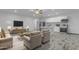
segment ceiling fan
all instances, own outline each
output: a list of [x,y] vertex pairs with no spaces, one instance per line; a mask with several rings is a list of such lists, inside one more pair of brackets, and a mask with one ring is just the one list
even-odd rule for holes
[[29,10],[33,12],[33,16],[47,16],[58,15],[59,13],[54,10],[56,9],[30,9],[32,10]]
[[43,10],[41,9],[30,9],[32,10],[29,10],[33,12],[33,16],[42,16],[43,14]]

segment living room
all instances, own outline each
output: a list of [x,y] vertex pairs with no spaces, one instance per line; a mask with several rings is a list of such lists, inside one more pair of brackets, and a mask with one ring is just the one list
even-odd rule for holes
[[[34,14],[34,12],[29,10],[30,9],[1,9],[0,12],[0,17],[1,21],[0,19],[0,24],[1,28],[0,26],[1,34],[0,32],[1,36],[1,40],[0,49],[3,50],[24,50],[35,49],[37,47],[42,46],[42,37],[41,37],[43,33],[40,32],[38,27],[39,27],[38,21],[39,23],[39,17],[37,16],[33,16]],[[33,33],[34,35],[38,35],[37,36],[32,38],[31,37],[29,38],[33,40],[35,38],[35,41],[32,43],[30,44],[33,45],[34,46],[30,47],[29,46],[31,45],[25,46],[24,45],[24,39],[27,40],[28,40],[28,35],[32,35],[33,37]],[[31,43],[29,43],[29,40],[26,45]],[[39,37],[39,38],[37,41],[38,36]],[[38,9],[35,10],[38,11]],[[23,36],[27,35],[26,36],[26,37]],[[48,38],[47,41],[49,40]]]
[[[79,25],[78,21],[79,17],[79,9],[0,9],[0,43],[1,41],[0,45],[0,49],[3,50],[73,50],[73,49],[77,50],[79,49],[78,42],[79,42],[78,40],[79,36],[78,38],[79,30],[78,25]],[[77,40],[74,40],[75,39]]]
[[0,0],[0,58],[3,59],[79,59],[79,1],[77,0]]

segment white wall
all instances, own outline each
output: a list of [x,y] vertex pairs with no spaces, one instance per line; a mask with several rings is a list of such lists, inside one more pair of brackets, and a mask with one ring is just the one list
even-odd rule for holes
[[[69,24],[68,29],[69,34],[70,33],[74,33],[79,34],[79,12],[73,13],[75,12],[71,13],[68,13],[60,15],[58,16],[68,16],[69,20],[68,26]],[[53,18],[53,17],[45,19],[43,19],[49,22],[54,22],[50,20],[53,20]],[[57,20],[54,21],[57,22]]]
[[[13,26],[13,21],[16,20],[23,20],[24,22],[24,27],[28,26],[29,24],[30,28],[31,31],[36,29],[37,25],[36,24],[38,23],[35,23],[39,20],[31,17],[21,16],[21,15],[7,14],[0,14],[0,26],[4,28],[5,30],[7,27],[8,26]],[[75,13],[68,13],[70,14],[66,13],[68,14],[58,15],[61,16],[68,16],[69,18],[69,23],[68,32],[71,33],[75,33],[79,34],[79,12]],[[49,20],[51,18],[47,18],[49,22]],[[46,18],[44,19],[43,17],[43,20],[46,20]],[[53,18],[52,16],[51,19]],[[41,19],[42,19],[42,18],[41,17]]]
[[69,14],[70,19],[69,17],[69,23],[68,32],[70,33],[74,33],[79,34],[79,13],[75,13],[73,14]]
[[0,26],[5,29],[8,27],[6,26],[13,26],[13,21],[16,20],[20,20],[24,21],[24,27],[29,26],[31,31],[34,30],[35,30],[36,26],[36,22],[35,24],[36,20],[39,20],[31,17],[22,16],[11,14],[0,14]]

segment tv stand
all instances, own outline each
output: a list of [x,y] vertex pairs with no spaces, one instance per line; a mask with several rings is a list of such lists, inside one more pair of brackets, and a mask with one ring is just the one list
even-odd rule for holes
[[12,27],[14,28],[10,30],[10,33],[13,34],[23,33],[27,31],[26,30],[24,27]]

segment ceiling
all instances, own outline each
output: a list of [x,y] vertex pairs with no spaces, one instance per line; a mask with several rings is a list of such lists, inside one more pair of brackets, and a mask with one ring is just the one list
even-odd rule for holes
[[[43,14],[42,16],[45,17],[49,17],[58,15],[62,14],[73,13],[79,13],[79,9],[42,9],[43,11],[42,10]],[[26,16],[35,17],[33,16],[34,12],[30,10],[33,10],[31,9],[0,9],[0,14],[4,13],[13,14],[24,15]]]

